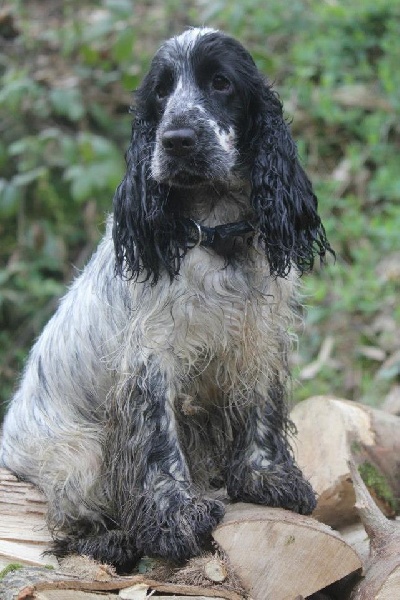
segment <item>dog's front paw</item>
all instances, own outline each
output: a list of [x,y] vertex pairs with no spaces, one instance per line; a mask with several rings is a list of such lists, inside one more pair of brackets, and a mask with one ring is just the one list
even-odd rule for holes
[[206,499],[199,500],[194,498],[184,499],[180,498],[175,500],[170,498],[169,505],[164,510],[154,504],[147,506],[137,532],[136,543],[142,554],[166,558],[170,560],[179,562],[200,553],[203,545],[210,539],[211,532],[224,515],[224,505],[218,501]]
[[51,551],[59,558],[65,557],[71,554],[78,554],[88,556],[102,563],[110,564],[114,566],[118,573],[127,573],[131,572],[135,564],[140,557],[135,546],[126,534],[122,530],[115,529],[85,536],[72,535],[54,540]]
[[292,464],[285,464],[281,465],[272,465],[268,468],[262,469],[254,469],[244,466],[231,475],[227,483],[228,494],[235,501],[241,501],[288,509],[301,514],[310,514],[316,506],[316,495],[311,485],[304,477],[296,465]]

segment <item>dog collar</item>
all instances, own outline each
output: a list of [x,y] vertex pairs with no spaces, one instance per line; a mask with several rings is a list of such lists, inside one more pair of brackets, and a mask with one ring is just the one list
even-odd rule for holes
[[184,226],[186,230],[187,240],[191,244],[190,249],[195,248],[200,246],[209,247],[219,246],[230,239],[248,234],[255,231],[254,225],[249,221],[242,221],[224,224],[213,227],[208,227],[200,224],[192,219],[185,219]]

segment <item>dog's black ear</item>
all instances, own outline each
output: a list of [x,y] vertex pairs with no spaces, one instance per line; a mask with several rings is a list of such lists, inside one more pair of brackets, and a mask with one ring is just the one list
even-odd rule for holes
[[317,199],[313,191],[312,186],[298,159],[297,149],[282,115],[282,105],[278,97],[269,87],[265,86],[263,95],[255,112],[254,125],[252,136],[252,204],[256,212],[261,239],[270,264],[271,274],[279,276],[286,276],[294,264],[301,273],[311,270],[317,255],[323,261],[327,251],[332,252],[317,210]]
[[116,259],[116,272],[128,279],[136,279],[143,274],[145,280],[150,280],[156,284],[163,269],[172,277],[178,273],[180,264],[180,251],[174,240],[174,222],[165,210],[169,191],[168,186],[158,184],[151,176],[151,159],[155,142],[155,126],[137,116],[133,121],[131,142],[126,154],[127,171],[114,196],[114,215],[113,236]]

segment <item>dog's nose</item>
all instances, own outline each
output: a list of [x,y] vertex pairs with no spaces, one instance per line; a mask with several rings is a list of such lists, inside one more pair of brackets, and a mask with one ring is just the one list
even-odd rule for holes
[[164,132],[162,136],[162,145],[166,152],[175,156],[183,156],[189,154],[194,149],[196,142],[196,135],[194,130],[190,128],[184,128],[180,129],[171,129]]

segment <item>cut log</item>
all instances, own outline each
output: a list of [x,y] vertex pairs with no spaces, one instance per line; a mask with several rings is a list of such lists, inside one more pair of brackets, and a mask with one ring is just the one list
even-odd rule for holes
[[309,517],[305,517],[282,509],[275,509],[248,504],[238,503],[227,508],[226,516],[220,525],[214,530],[213,537],[226,553],[232,566],[242,581],[245,588],[254,600],[263,600],[267,598],[283,600],[291,600],[299,595],[306,597],[353,572],[361,567],[361,562],[355,551],[335,532],[327,526]]
[[[108,581],[83,580],[78,577],[74,578],[68,577],[61,572],[48,573],[45,569],[37,569],[24,568],[8,575],[0,583],[0,600],[35,600],[49,597],[53,600],[67,600],[74,598],[73,594],[80,594],[79,598],[86,600],[84,594],[90,594],[94,599],[99,592],[114,593],[110,598],[116,598],[115,593],[119,592],[119,597],[142,596],[146,598],[158,593],[174,596],[187,596],[221,600],[243,600],[243,595],[231,589],[226,589],[221,586],[211,587],[177,584],[155,580],[148,576],[138,575],[123,577],[116,576]],[[107,593],[104,598],[108,598]]]
[[47,565],[58,566],[57,559],[49,555],[43,556],[43,552],[48,550],[51,539],[46,523],[45,515],[47,508],[43,495],[30,484],[18,481],[7,469],[0,469],[0,569],[10,563],[16,562],[33,566]]
[[291,413],[291,417],[298,431],[294,444],[295,457],[305,476],[309,479],[318,495],[318,504],[313,516],[321,521],[334,527],[342,527],[359,519],[355,506],[355,497],[348,465],[350,458],[355,461],[377,503],[388,516],[394,516],[396,507],[396,501],[400,496],[400,418],[380,410],[376,410],[360,404],[328,396],[320,396],[311,398],[295,406]]
[[400,523],[396,521],[389,521],[376,505],[362,479],[355,465],[351,462],[350,467],[351,474],[354,484],[356,499],[356,507],[370,540],[370,555],[364,566],[364,578],[355,589],[350,600],[393,600],[400,597]]
[[[32,598],[35,600],[117,600],[116,595],[85,592],[66,590],[48,590],[48,591],[36,593]],[[145,600],[146,596],[143,597]]]
[[[148,596],[148,587],[141,590],[132,588],[131,594],[128,589],[127,593],[121,593],[117,596],[114,594],[109,594],[61,590],[54,590],[36,593],[33,597],[34,600],[144,600],[152,598],[156,600],[209,600],[206,596],[192,595],[167,596],[158,594],[155,596]],[[221,597],[217,597],[213,600],[225,600]]]

